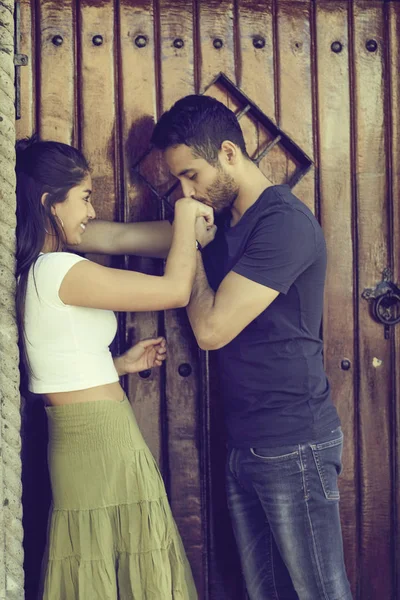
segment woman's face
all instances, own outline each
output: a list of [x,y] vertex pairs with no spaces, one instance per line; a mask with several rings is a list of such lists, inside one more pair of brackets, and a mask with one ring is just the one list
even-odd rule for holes
[[56,218],[57,222],[63,231],[68,245],[78,245],[82,240],[88,221],[93,219],[97,216],[91,202],[92,184],[90,173],[80,184],[72,188],[64,202],[53,205],[51,209],[53,214]]

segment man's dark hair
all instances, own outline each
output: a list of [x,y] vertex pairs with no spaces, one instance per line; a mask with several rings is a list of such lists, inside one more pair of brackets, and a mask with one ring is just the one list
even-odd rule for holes
[[151,141],[154,146],[163,151],[168,148],[183,144],[191,148],[194,154],[206,160],[211,164],[215,164],[218,160],[218,156],[222,143],[227,140],[232,142],[240,148],[244,156],[248,157],[243,134],[237,119],[233,112],[216,99],[207,96],[197,95],[189,95],[177,101],[171,108],[162,115],[154,130]]

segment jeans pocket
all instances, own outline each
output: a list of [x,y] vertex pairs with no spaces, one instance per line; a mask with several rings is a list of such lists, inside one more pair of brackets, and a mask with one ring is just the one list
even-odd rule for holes
[[319,477],[326,499],[336,501],[340,499],[338,484],[338,477],[341,473],[342,469],[342,464],[343,434],[339,438],[319,444],[311,444],[311,448]]
[[260,448],[250,448],[250,451],[253,456],[261,460],[266,462],[273,463],[283,462],[297,457],[299,454],[298,450],[279,455],[274,456],[270,449]]

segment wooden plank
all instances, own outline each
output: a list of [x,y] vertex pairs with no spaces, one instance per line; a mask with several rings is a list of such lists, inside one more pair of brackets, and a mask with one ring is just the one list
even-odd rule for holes
[[[249,98],[272,120],[276,122],[275,62],[273,1],[269,0],[265,2],[260,0],[239,0],[237,10],[237,21],[239,46],[236,53],[240,67],[238,75],[238,85]],[[252,158],[261,151],[272,139],[260,124],[254,124],[247,114],[240,122],[245,137],[248,153]],[[280,183],[276,174],[282,171],[282,150],[276,147],[260,162],[260,170],[273,182]]]
[[[384,19],[383,2],[365,2],[357,0],[352,6],[354,73],[354,97],[355,117],[354,144],[356,151],[355,171],[357,195],[358,304],[360,376],[359,381],[360,466],[361,472],[360,506],[361,532],[359,594],[362,599],[393,598],[392,542],[391,443],[391,395],[390,342],[384,339],[383,327],[372,319],[367,302],[360,297],[363,289],[373,287],[381,280],[382,272],[389,264],[388,248],[387,197],[388,189],[385,125]],[[365,43],[371,39],[377,40],[377,51],[369,52]]]
[[34,25],[35,13],[35,9],[30,0],[20,0],[20,29],[21,33],[20,52],[28,56],[28,65],[20,68],[20,78],[21,118],[16,121],[16,138],[20,139],[31,136],[35,131],[36,125],[35,81],[36,66],[35,45],[35,29]]
[[[243,580],[226,502],[225,481],[225,463],[226,451],[224,435],[224,418],[219,387],[219,376],[216,361],[215,353],[210,353],[210,379],[209,383],[210,401],[210,431],[211,505],[209,509],[211,513],[210,550],[210,599],[215,600],[241,600],[243,596]],[[223,71],[235,84],[237,79],[245,77],[245,66],[234,58],[239,50],[238,41],[241,37],[238,30],[234,29],[236,22],[233,2],[229,0],[199,0],[198,22],[200,46],[198,55],[194,58],[198,67],[198,79],[201,91],[209,85],[216,75]],[[206,93],[227,104],[233,111],[238,107],[221,87],[213,86]],[[249,150],[255,149],[255,138],[257,131],[252,123],[247,123],[251,126],[246,131],[246,120],[240,120],[247,142],[254,145]],[[219,49],[214,47],[214,40],[223,40],[223,46]]]
[[117,220],[118,216],[116,172],[118,152],[116,145],[116,104],[115,91],[116,87],[114,62],[116,53],[114,38],[114,5],[112,1],[107,3],[101,2],[94,3],[93,0],[80,0],[79,24],[80,71],[78,75],[80,95],[78,103],[80,107],[79,124],[81,133],[80,147],[90,162],[94,194],[94,203],[98,219]]
[[[233,24],[234,16],[233,0],[198,0],[198,15],[199,39],[200,43],[196,60],[198,68],[196,89],[202,92],[220,72],[224,72],[231,80],[236,81],[234,34]],[[221,47],[219,43],[220,39],[223,42]]]
[[[120,44],[120,62],[121,66],[119,83],[121,120],[121,155],[123,187],[123,206],[125,220],[155,220],[160,214],[159,202],[132,172],[132,166],[148,146],[155,119],[156,97],[154,50],[155,46],[153,28],[153,0],[121,0],[118,18],[118,28]],[[128,377],[127,388],[141,430],[152,452],[164,473],[166,465],[163,464],[163,411],[160,388],[163,375],[158,368],[146,379],[136,374]],[[128,314],[126,322],[126,344],[142,338],[156,336],[160,332],[157,312]],[[149,273],[159,273],[159,262],[154,260],[131,258],[125,266]]]
[[[387,22],[386,38],[388,42],[388,51],[387,55],[389,59],[387,67],[389,76],[390,88],[390,97],[389,112],[391,119],[391,144],[389,150],[391,154],[391,187],[393,240],[392,247],[394,262],[394,274],[393,281],[400,285],[400,258],[399,254],[400,242],[400,117],[399,109],[400,105],[400,47],[398,41],[400,37],[400,4],[392,2],[387,5]],[[400,353],[400,331],[397,325],[395,329],[395,351],[393,364],[395,384],[394,411],[393,443],[395,467],[394,476],[394,497],[396,508],[395,512],[396,518],[393,529],[396,562],[394,566],[395,573],[400,573],[400,537],[399,526],[400,504],[400,377],[399,361]],[[400,597],[400,580],[397,576],[394,598]]]
[[77,142],[76,132],[74,128],[75,106],[75,87],[74,83],[75,67],[74,45],[75,41],[75,25],[74,2],[70,0],[40,0],[39,6],[40,30],[40,62],[39,87],[37,94],[40,110],[38,117],[38,129],[41,138],[72,144]]
[[193,93],[194,77],[194,52],[193,9],[191,0],[182,0],[178,3],[166,0],[161,0],[159,7],[160,31],[160,91],[162,103],[162,112],[169,109],[180,97]]
[[[169,351],[166,367],[166,398],[168,429],[169,492],[171,505],[191,566],[200,598],[207,598],[207,570],[206,565],[207,539],[207,528],[203,518],[204,513],[202,485],[201,458],[200,453],[203,446],[201,423],[198,402],[200,396],[198,355],[197,346],[184,309],[165,311],[165,330]],[[191,0],[181,0],[178,5],[172,0],[160,0],[159,5],[160,59],[160,92],[162,113],[180,98],[194,92],[194,58],[193,5]],[[174,197],[181,197],[182,193],[179,186]],[[183,372],[184,366],[192,371],[187,375]]]
[[275,121],[275,103],[276,99],[274,81],[275,72],[274,65],[274,56],[275,52],[274,45],[273,18],[273,0],[238,0],[237,7],[238,20],[237,24],[240,44],[237,54],[239,58],[240,70],[238,74],[238,85],[250,99],[254,101],[268,117]]
[[[347,572],[354,594],[356,590],[358,561],[357,494],[357,453],[354,385],[358,369],[354,348],[353,272],[352,219],[352,203],[349,72],[348,2],[341,0],[319,2],[316,12],[316,37],[318,96],[318,125],[320,214],[328,249],[328,265],[324,312],[324,331],[325,363],[332,390],[332,397],[341,418],[345,438],[343,455],[344,467],[340,481],[341,501],[341,513]],[[339,52],[334,52],[331,46],[340,43]],[[345,360],[350,362],[350,370],[344,370]]]
[[[311,43],[311,5],[310,0],[281,0],[277,5],[277,34],[278,46],[276,50],[278,67],[277,82],[278,87],[279,123],[280,127],[313,159],[314,154],[313,141],[313,82],[312,78],[313,62]],[[307,174],[295,187],[294,192],[311,210],[315,211],[315,171],[312,167]],[[288,162],[285,169],[289,175],[292,171],[293,166]],[[284,178],[286,172],[282,172],[280,179]]]

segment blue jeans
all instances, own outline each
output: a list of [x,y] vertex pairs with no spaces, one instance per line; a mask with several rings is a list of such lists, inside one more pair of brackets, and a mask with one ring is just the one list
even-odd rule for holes
[[337,482],[341,469],[343,435],[340,427],[321,440],[300,445],[270,448],[231,449],[228,456],[227,469],[227,498],[247,589],[250,600],[352,600],[351,591],[345,571],[339,509],[339,492]]

